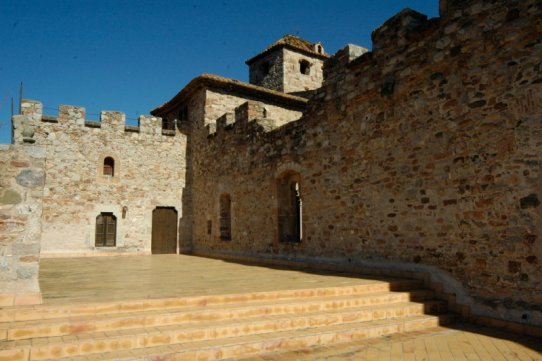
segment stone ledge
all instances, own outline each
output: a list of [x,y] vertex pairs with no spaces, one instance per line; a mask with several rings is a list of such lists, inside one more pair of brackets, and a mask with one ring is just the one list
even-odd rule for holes
[[101,128],[101,123],[97,121],[90,121],[86,120],[84,124],[86,127],[95,128]]
[[67,258],[88,257],[102,257],[125,256],[146,256],[151,255],[151,251],[142,251],[138,252],[85,252],[63,253],[41,253],[39,258]]
[[0,307],[6,307],[28,305],[37,305],[42,304],[42,297],[41,292],[36,292],[32,293],[6,293],[0,294]]
[[54,116],[46,115],[42,115],[41,121],[43,122],[58,123],[58,117]]

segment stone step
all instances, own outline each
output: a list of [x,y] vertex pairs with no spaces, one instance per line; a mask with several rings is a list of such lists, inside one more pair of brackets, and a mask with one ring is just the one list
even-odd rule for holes
[[12,349],[22,346],[31,347],[30,360],[41,360],[72,356],[89,355],[107,352],[168,345],[198,341],[254,335],[282,331],[289,331],[307,328],[317,328],[350,323],[369,322],[380,320],[399,320],[404,317],[421,316],[429,311],[438,312],[445,309],[443,302],[434,300],[421,303],[407,302],[385,305],[360,307],[351,309],[311,313],[300,316],[282,315],[248,318],[241,320],[229,320],[201,322],[180,326],[176,325],[156,327],[149,327],[107,332],[98,332],[76,336],[55,337],[16,341],[7,341],[3,344]]
[[367,284],[352,286],[298,289],[223,295],[212,295],[159,299],[153,299],[85,304],[51,305],[46,305],[0,308],[0,322],[6,322],[75,317],[96,315],[117,314],[156,310],[180,309],[190,307],[214,305],[223,305],[235,303],[246,303],[291,299],[305,299],[315,297],[326,297],[356,295],[393,291],[403,291],[422,288],[424,282],[420,280],[398,279],[376,280],[370,280]]
[[[155,346],[126,350],[106,352],[99,354],[95,359],[92,355],[74,356],[70,357],[54,356],[45,361],[59,360],[82,361],[97,360],[106,361],[121,360],[140,361],[163,360],[179,361],[206,360],[223,360],[243,356],[262,354],[271,352],[292,350],[304,348],[316,345],[323,345],[360,340],[399,333],[423,330],[452,323],[456,315],[448,314],[438,316],[422,315],[401,318],[366,322],[358,322],[313,328],[307,328],[236,337],[191,342],[179,344]],[[21,348],[18,353],[23,356],[13,361],[25,361],[32,360],[28,349]]]
[[18,340],[41,337],[76,335],[92,332],[103,332],[155,326],[179,325],[203,321],[237,320],[249,317],[298,314],[313,312],[325,312],[333,310],[340,310],[364,306],[372,306],[402,302],[427,300],[433,296],[433,292],[426,290],[414,290],[409,292],[384,292],[361,295],[318,297],[306,299],[282,299],[271,302],[267,301],[250,303],[233,303],[225,306],[221,305],[201,306],[181,309],[157,310],[138,312],[116,315],[109,314],[84,316],[73,318],[63,318],[13,322],[0,324],[0,330],[7,331],[0,335],[0,340]]

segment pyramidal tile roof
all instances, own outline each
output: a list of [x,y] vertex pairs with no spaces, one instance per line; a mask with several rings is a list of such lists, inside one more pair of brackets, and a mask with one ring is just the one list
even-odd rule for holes
[[322,46],[322,51],[320,54],[317,50],[317,45],[320,43],[313,43],[294,35],[286,34],[270,45],[264,50],[255,56],[246,61],[247,65],[251,63],[257,59],[275,49],[282,47],[287,47],[291,49],[300,51],[309,55],[319,57],[324,59],[330,56],[324,51]]

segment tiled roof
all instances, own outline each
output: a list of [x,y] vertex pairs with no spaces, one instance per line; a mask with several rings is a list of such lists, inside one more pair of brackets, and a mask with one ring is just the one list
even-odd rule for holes
[[169,101],[159,106],[151,111],[152,115],[159,116],[191,96],[194,91],[202,87],[214,89],[220,89],[230,93],[268,101],[272,103],[304,110],[307,102],[306,98],[301,97],[280,92],[233,79],[210,74],[202,74],[194,79]]
[[313,43],[299,37],[289,34],[282,37],[273,43],[264,50],[255,56],[246,61],[247,65],[251,63],[262,56],[275,49],[282,47],[287,47],[296,50],[300,51],[309,55],[319,57],[324,59],[328,57],[329,55],[323,51],[319,53],[315,50],[318,43]]

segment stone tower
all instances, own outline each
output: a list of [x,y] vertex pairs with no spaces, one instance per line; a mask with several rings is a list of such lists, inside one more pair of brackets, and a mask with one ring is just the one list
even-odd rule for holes
[[276,41],[263,51],[257,55],[246,61],[246,63],[249,67],[249,83],[286,93],[302,93],[319,88],[322,84],[323,80],[323,61],[328,58],[321,43],[312,43],[308,41],[292,35],[285,35]]

